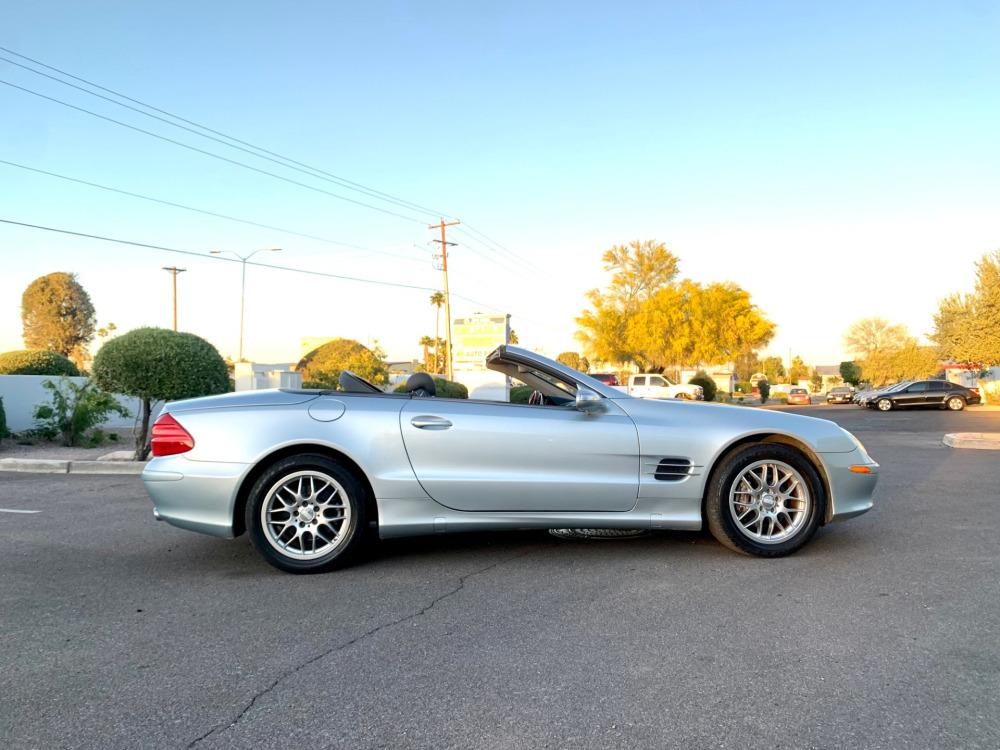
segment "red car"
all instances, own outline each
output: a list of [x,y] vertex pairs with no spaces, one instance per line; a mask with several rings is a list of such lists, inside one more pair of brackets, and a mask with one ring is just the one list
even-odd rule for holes
[[616,374],[612,373],[590,373],[589,376],[609,386],[619,386],[620,384]]
[[792,388],[789,392],[787,404],[792,405],[811,405],[811,398],[808,392],[805,388]]

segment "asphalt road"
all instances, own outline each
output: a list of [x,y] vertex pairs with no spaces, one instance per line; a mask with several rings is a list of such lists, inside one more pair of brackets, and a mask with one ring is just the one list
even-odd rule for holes
[[370,561],[324,576],[296,577],[273,571],[241,539],[227,543],[155,523],[138,478],[0,474],[0,508],[41,511],[35,514],[0,513],[0,627],[0,748],[149,748],[471,748],[609,747],[826,748],[998,748],[1000,742],[1000,452],[951,450],[940,443],[944,431],[1000,431],[1000,412],[878,414],[850,407],[816,406],[801,412],[834,418],[855,432],[884,469],[873,512],[823,529],[806,549],[790,558],[765,562],[735,555],[699,533],[662,533],[630,541],[566,542],[542,532],[437,537],[382,544]]

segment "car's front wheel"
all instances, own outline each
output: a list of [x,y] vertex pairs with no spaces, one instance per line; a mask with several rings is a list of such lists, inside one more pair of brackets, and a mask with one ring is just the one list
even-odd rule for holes
[[886,412],[892,410],[893,406],[892,400],[887,398],[882,398],[877,401],[876,406],[880,411]]
[[776,557],[790,554],[798,550],[813,536],[823,516],[825,505],[823,485],[813,465],[796,449],[780,444],[754,444],[739,449],[725,458],[713,474],[706,501],[705,513],[709,530],[719,542],[735,551],[762,557]]
[[960,411],[964,409],[966,404],[965,400],[959,396],[952,396],[947,400],[946,405],[949,410],[956,411]]
[[253,485],[246,507],[246,525],[252,543],[270,564],[286,572],[299,573],[323,572],[342,566],[350,560],[363,542],[365,523],[365,500],[367,489],[353,474],[331,458],[322,455],[304,454],[282,459],[266,470]]

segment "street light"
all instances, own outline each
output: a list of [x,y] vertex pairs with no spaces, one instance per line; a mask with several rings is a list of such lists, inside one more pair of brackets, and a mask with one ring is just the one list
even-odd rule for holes
[[247,261],[259,252],[279,252],[282,248],[263,248],[254,251],[244,257],[233,251],[213,250],[209,254],[218,255],[228,253],[233,255],[240,260],[242,265],[241,288],[241,306],[240,319],[239,352],[238,361],[243,361],[243,344],[244,322],[245,286],[245,281],[246,265]]

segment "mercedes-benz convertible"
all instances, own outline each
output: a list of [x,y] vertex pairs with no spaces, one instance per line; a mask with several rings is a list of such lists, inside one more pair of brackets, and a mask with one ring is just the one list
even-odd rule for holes
[[676,400],[647,400],[629,396],[611,386],[526,349],[502,345],[488,356],[486,365],[501,377],[533,389],[529,403],[438,397],[433,379],[423,372],[411,376],[403,393],[388,393],[348,371],[341,373],[338,390],[271,390],[243,392],[167,403],[152,429],[152,457],[141,476],[154,503],[154,516],[182,528],[226,538],[246,534],[268,562],[289,573],[332,570],[355,557],[373,539],[482,530],[572,528],[709,530],[720,543],[737,552],[765,557],[788,555],[805,545],[820,526],[870,510],[879,467],[855,437],[830,421],[770,410]]

